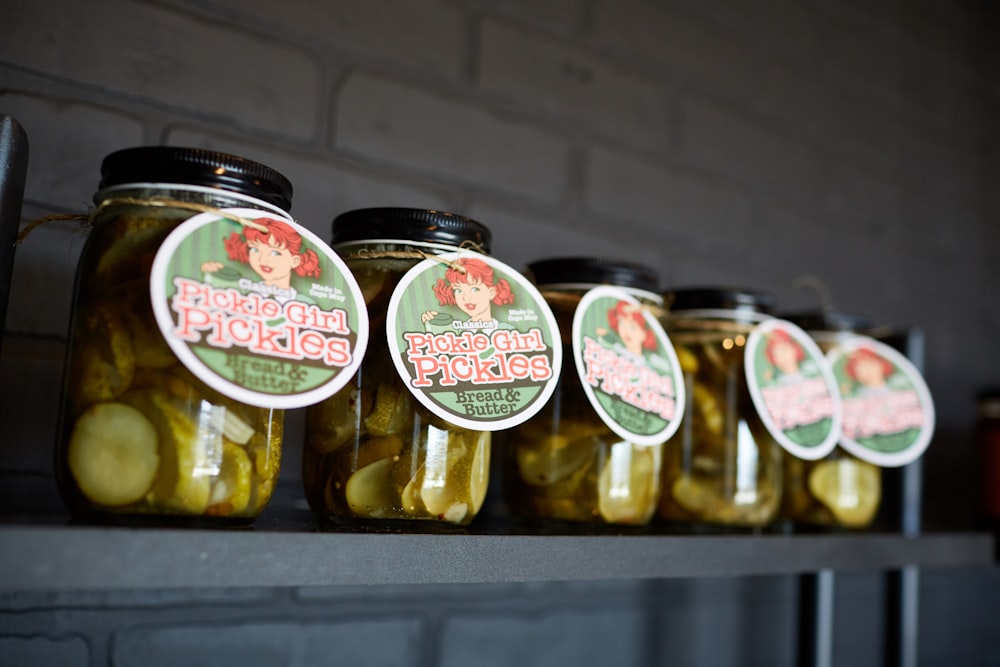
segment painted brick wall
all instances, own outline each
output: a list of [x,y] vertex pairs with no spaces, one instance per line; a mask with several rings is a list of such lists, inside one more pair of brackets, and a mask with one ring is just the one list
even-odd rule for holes
[[[0,111],[14,115],[30,134],[31,154],[24,218],[86,210],[97,183],[100,160],[112,150],[145,143],[186,144],[238,153],[278,168],[295,183],[294,215],[324,238],[337,212],[377,204],[451,209],[482,220],[495,232],[494,254],[514,265],[555,254],[605,254],[629,257],[658,267],[665,285],[723,283],[768,289],[787,309],[816,304],[816,295],[794,283],[806,273],[825,282],[836,305],[895,326],[918,326],[927,333],[926,372],[939,409],[940,438],[927,454],[928,521],[945,526],[967,521],[971,499],[973,396],[978,386],[1000,383],[997,249],[1000,245],[1000,63],[997,7],[986,0],[842,2],[831,0],[718,0],[283,0],[6,0],[0,4]],[[584,585],[335,592],[190,593],[9,598],[0,603],[0,664],[201,664],[237,664],[249,654],[268,664],[316,664],[332,654],[339,664],[468,664],[561,664],[599,656],[617,664],[747,664],[792,664],[790,582],[658,582],[655,586]],[[52,223],[34,231],[18,249],[0,369],[2,502],[29,509],[59,506],[51,482],[51,448],[73,271],[85,236],[72,223]],[[840,664],[876,664],[870,641],[843,639]],[[997,646],[971,623],[972,664],[997,664]],[[926,625],[929,654],[943,659],[948,643],[931,616]],[[975,617],[990,605],[967,584],[951,612],[967,603]],[[787,632],[765,642],[775,627],[753,622],[763,610],[776,615]],[[293,482],[299,475],[296,447],[289,446],[283,472]],[[301,415],[292,414],[287,441],[301,437]],[[998,586],[994,573],[974,573],[973,580]],[[715,641],[717,620],[727,642]]]

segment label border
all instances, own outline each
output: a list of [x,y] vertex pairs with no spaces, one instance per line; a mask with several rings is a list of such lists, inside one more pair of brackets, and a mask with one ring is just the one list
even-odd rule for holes
[[926,422],[914,444],[900,452],[889,454],[875,451],[862,445],[855,440],[844,435],[840,442],[841,446],[851,454],[860,459],[884,468],[894,468],[904,466],[920,458],[926,450],[932,440],[936,423],[936,411],[930,391],[923,376],[913,363],[903,354],[889,345],[868,336],[858,334],[833,348],[827,354],[830,367],[834,367],[834,359],[861,346],[871,347],[876,352],[890,361],[902,372],[911,383],[918,396],[925,414]]
[[[170,232],[158,249],[151,268],[149,284],[149,293],[157,325],[168,345],[183,365],[208,386],[237,401],[260,408],[295,409],[315,404],[333,395],[347,384],[360,366],[367,348],[369,335],[369,324],[367,308],[360,287],[344,261],[315,234],[286,215],[281,219],[291,225],[340,271],[356,305],[357,326],[355,332],[357,336],[351,363],[344,367],[328,382],[308,391],[294,394],[269,394],[252,391],[220,376],[194,354],[187,343],[176,338],[172,332],[174,324],[165,286],[169,265],[178,247],[196,230],[225,218],[218,213],[204,212],[187,219]],[[223,208],[221,212],[251,219],[265,212],[258,209],[238,208]]]
[[[545,406],[558,385],[562,367],[562,347],[559,328],[552,310],[533,284],[521,274],[508,265],[490,256],[466,250],[460,250],[440,254],[417,263],[404,274],[394,289],[387,308],[386,325],[386,337],[392,362],[405,387],[416,400],[434,415],[458,427],[476,431],[496,431],[505,430],[524,423],[534,416]],[[422,390],[415,390],[409,385],[412,380],[403,360],[404,353],[399,353],[397,313],[403,294],[413,281],[430,268],[439,266],[444,262],[451,262],[470,256],[482,260],[514,281],[533,296],[554,340],[547,341],[553,352],[552,359],[553,375],[528,407],[515,415],[500,420],[486,421],[471,420],[444,410]]]
[[[789,453],[803,460],[810,461],[820,460],[828,455],[835,449],[842,434],[842,409],[840,392],[834,374],[825,354],[814,340],[800,327],[789,321],[772,316],[758,325],[748,334],[744,349],[744,367],[746,382],[754,408],[769,434]],[[765,334],[779,327],[788,330],[795,340],[807,350],[812,358],[817,362],[833,403],[832,423],[829,435],[819,444],[812,447],[805,447],[794,442],[779,429],[764,405],[762,391],[756,380],[756,357],[757,350]]]
[[645,310],[642,310],[646,322],[653,330],[659,344],[663,346],[675,372],[673,377],[675,389],[675,418],[667,423],[666,427],[657,433],[645,436],[629,431],[613,420],[597,399],[596,392],[585,379],[586,375],[583,362],[582,334],[583,318],[586,309],[596,300],[606,297],[627,302],[642,307],[641,302],[626,290],[620,287],[604,285],[591,289],[583,295],[574,312],[571,335],[574,365],[579,380],[590,403],[601,420],[616,434],[632,444],[642,446],[657,446],[670,440],[679,428],[684,416],[686,407],[686,385],[678,356],[671,340],[657,319]]

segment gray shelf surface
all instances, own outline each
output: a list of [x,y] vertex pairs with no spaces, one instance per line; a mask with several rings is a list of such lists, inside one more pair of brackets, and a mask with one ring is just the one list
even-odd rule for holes
[[994,537],[987,533],[931,533],[910,537],[894,534],[740,535],[675,536],[667,535],[420,534],[333,532],[276,526],[265,529],[229,530],[99,527],[13,523],[0,526],[0,590],[93,590],[216,587],[472,583],[796,574],[821,570],[890,570],[905,567],[963,567],[988,565],[994,563]]

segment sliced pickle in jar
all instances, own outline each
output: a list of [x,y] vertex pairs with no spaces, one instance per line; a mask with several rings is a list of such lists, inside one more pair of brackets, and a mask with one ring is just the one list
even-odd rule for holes
[[346,500],[352,512],[360,516],[378,518],[388,516],[396,504],[396,495],[390,483],[390,476],[395,462],[393,457],[386,457],[369,464],[354,472],[348,480],[345,489]]
[[521,478],[525,482],[533,486],[545,486],[554,484],[572,476],[592,459],[601,441],[596,435],[573,439],[564,435],[549,435],[540,440],[529,443],[522,443],[517,446],[516,455]]
[[687,375],[692,375],[696,374],[699,368],[699,363],[696,355],[683,345],[676,345],[675,349],[682,372]]
[[878,468],[871,464],[857,459],[844,457],[837,459],[819,461],[809,473],[808,482],[810,493],[818,500],[825,505],[840,523],[849,527],[860,527],[868,524],[873,518],[879,504],[881,482]]
[[307,429],[308,443],[312,450],[321,454],[332,452],[346,444],[355,440],[358,430],[358,426],[370,412],[372,402],[369,392],[349,385],[330,398],[315,406],[307,412],[308,425]]
[[[454,523],[464,523],[477,512],[484,499],[488,475],[488,447],[485,434],[467,431],[451,431],[429,427],[423,463],[402,488],[401,499],[403,510],[412,516],[424,516]],[[400,466],[401,472],[407,474],[408,466]]]
[[211,493],[211,481],[218,472],[222,458],[222,434],[215,428],[199,428],[201,420],[197,422],[171,401],[168,395],[158,390],[145,390],[140,392],[131,392],[122,398],[143,412],[155,425],[160,441],[160,466],[152,491],[154,504],[168,509],[191,514],[202,514],[208,506]]
[[123,319],[112,306],[101,303],[82,308],[76,319],[75,341],[71,359],[72,376],[69,383],[73,401],[78,409],[95,402],[115,399],[127,390],[132,382],[135,370],[135,359],[127,327]]
[[671,487],[671,495],[680,507],[686,511],[699,516],[705,515],[717,501],[717,496],[711,484],[706,480],[698,478],[692,475],[682,474],[673,480]]
[[124,308],[124,317],[130,338],[136,366],[140,368],[163,369],[168,368],[176,364],[178,360],[163,337],[155,320],[149,304],[134,303]]
[[722,434],[724,426],[724,419],[721,402],[712,390],[702,383],[696,381],[693,385],[693,396],[695,415],[709,432],[717,436]]
[[249,504],[251,496],[251,486],[253,471],[253,466],[245,449],[226,439],[223,444],[223,457],[221,466],[217,477],[212,485],[207,514],[224,516],[243,513]]
[[370,413],[364,420],[364,425],[368,433],[381,436],[401,432],[412,417],[412,412],[409,392],[400,383],[390,382],[384,382],[378,386],[374,405]]
[[352,274],[357,281],[362,293],[365,303],[369,304],[380,294],[386,281],[387,276],[386,272],[377,268],[368,268],[364,269],[355,265],[352,269]]
[[159,467],[158,436],[153,424],[138,410],[124,403],[110,402],[93,404],[77,419],[69,442],[67,455],[69,467],[79,489],[87,498],[96,504],[111,507],[123,506],[139,501],[146,495],[153,483]]
[[157,216],[145,215],[138,212],[134,214],[127,214],[101,224],[102,231],[101,238],[105,246],[94,270],[93,280],[96,287],[100,289],[117,289],[130,286],[135,282],[145,277],[148,284],[148,268],[151,264],[152,256],[162,239],[170,230],[172,226],[170,220]]
[[478,514],[484,502],[488,489],[491,442],[491,435],[487,432],[476,434],[476,448],[470,470],[469,495],[473,514]]
[[647,448],[635,446],[631,443],[622,441],[614,443],[599,477],[598,486],[598,508],[601,516],[607,521],[613,523],[643,523],[649,518],[654,508],[655,476],[653,455]]

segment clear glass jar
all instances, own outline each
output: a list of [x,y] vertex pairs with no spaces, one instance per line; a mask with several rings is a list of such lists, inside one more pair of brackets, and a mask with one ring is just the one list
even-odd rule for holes
[[[785,452],[784,487],[781,517],[795,525],[832,528],[864,529],[871,525],[877,513],[882,497],[882,468],[854,456],[838,445],[827,456],[815,461],[805,461]],[[816,342],[825,353],[854,334],[871,327],[867,319],[830,310],[825,312],[787,314],[782,317],[802,327]]]
[[336,395],[307,409],[302,478],[310,509],[320,518],[339,524],[425,520],[434,525],[467,525],[482,507],[488,487],[491,433],[461,428],[431,413],[414,398],[396,370],[389,352],[386,330],[387,309],[393,291],[405,273],[424,258],[470,245],[487,253],[490,240],[489,229],[475,221],[452,213],[408,208],[374,208],[345,212],[333,220],[332,245],[342,256],[361,287],[368,309],[370,328],[369,346],[359,371]]
[[669,291],[663,296],[669,310],[664,324],[678,353],[686,384],[687,400],[684,418],[665,455],[662,493],[658,516],[666,521],[758,529],[769,525],[777,517],[782,495],[782,448],[767,431],[757,413],[747,388],[744,366],[744,348],[747,336],[757,323],[768,317],[774,303],[770,294],[748,290],[723,288],[688,288]]
[[150,294],[151,265],[162,242],[173,229],[205,208],[257,208],[270,217],[289,220],[291,185],[279,172],[244,158],[206,150],[156,146],[121,150],[105,157],[91,230],[78,265],[69,335],[55,464],[60,490],[72,514],[90,520],[136,523],[191,522],[224,523],[253,521],[267,505],[279,473],[284,411],[251,406],[224,396],[195,377],[173,353],[156,324]]
[[575,366],[571,336],[576,309],[585,292],[601,284],[622,287],[646,306],[660,310],[662,305],[656,272],[646,267],[622,261],[597,258],[552,258],[528,264],[529,272],[556,316],[563,341],[563,369],[554,394],[536,416],[507,432],[503,472],[505,500],[513,513],[521,518],[644,526],[654,516],[659,498],[664,444],[637,445],[614,433],[596,412],[584,390]]

